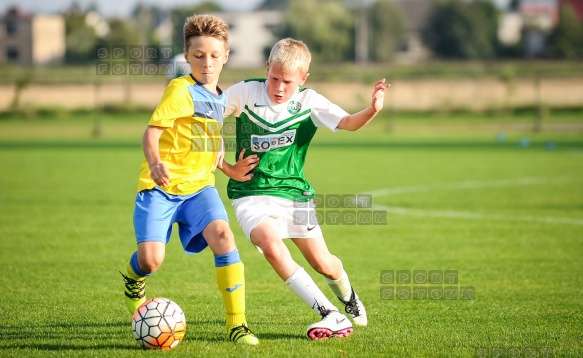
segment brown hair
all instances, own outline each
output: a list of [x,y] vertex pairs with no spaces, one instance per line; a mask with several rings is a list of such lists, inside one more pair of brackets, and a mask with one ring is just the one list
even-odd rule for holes
[[185,22],[183,30],[184,38],[184,48],[188,50],[190,38],[195,37],[206,36],[215,38],[223,42],[226,50],[228,47],[228,24],[216,16],[202,14],[204,15],[194,15],[187,18]]

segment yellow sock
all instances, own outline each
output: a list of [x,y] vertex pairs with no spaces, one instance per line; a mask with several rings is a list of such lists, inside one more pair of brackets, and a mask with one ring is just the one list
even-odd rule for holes
[[240,262],[226,266],[216,267],[217,284],[222,295],[226,311],[226,322],[227,326],[234,325],[238,325],[246,323],[245,312],[245,288],[244,267],[243,263]]
[[127,275],[127,276],[135,280],[141,280],[144,278],[137,275],[132,268],[130,263],[128,261],[127,269],[126,267]]

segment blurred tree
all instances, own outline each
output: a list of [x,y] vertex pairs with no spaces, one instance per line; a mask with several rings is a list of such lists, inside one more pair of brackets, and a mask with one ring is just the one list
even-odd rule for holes
[[310,48],[314,61],[321,62],[339,62],[354,59],[354,17],[348,8],[339,0],[296,0],[289,3],[289,7],[285,10],[283,20],[280,28],[276,29],[276,36],[281,38],[290,37],[304,41]]
[[71,13],[65,17],[66,44],[65,61],[70,64],[79,64],[86,63],[94,59],[96,47],[99,39],[94,28],[86,24],[85,18],[85,14],[81,13]]
[[401,9],[392,2],[384,1],[376,1],[370,8],[370,29],[369,34],[370,50],[371,60],[380,62],[389,60],[393,57],[394,53],[400,49],[405,43],[406,37],[406,18]]
[[437,4],[436,8],[429,20],[428,25],[423,33],[423,37],[426,43],[436,56],[444,58],[471,59],[495,57],[498,44],[497,34],[499,11],[492,2],[485,0],[475,0],[469,3],[462,0],[447,0]]
[[549,56],[554,58],[577,59],[583,58],[583,22],[577,16],[573,8],[569,4],[565,4],[560,7],[559,20],[558,26],[554,29],[549,38],[548,43],[548,52]]
[[511,0],[508,6],[508,9],[511,11],[515,12],[519,10],[521,0]]
[[107,45],[111,46],[118,45],[138,45],[142,44],[140,40],[140,36],[137,29],[133,25],[132,23],[126,20],[117,18],[109,21],[110,30],[106,36],[98,43],[101,45]]
[[172,20],[174,24],[173,38],[173,42],[175,53],[183,51],[184,46],[184,42],[183,29],[186,18],[195,14],[202,14],[212,12],[222,12],[222,7],[214,2],[208,1],[201,4],[195,6],[191,6],[176,8],[172,11]]
[[282,10],[286,9],[289,5],[290,0],[264,0],[262,4],[258,7],[258,10]]
[[173,23],[171,11],[167,10],[164,10],[157,5],[147,5],[140,3],[138,3],[132,12],[132,20],[138,30],[139,38],[139,44],[145,44],[155,46],[171,44],[173,40],[172,36],[175,32]]

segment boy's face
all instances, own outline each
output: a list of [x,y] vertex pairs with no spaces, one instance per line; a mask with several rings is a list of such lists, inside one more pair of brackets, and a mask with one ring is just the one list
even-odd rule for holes
[[214,91],[224,64],[225,64],[228,58],[229,52],[225,47],[225,43],[216,38],[207,36],[201,36],[199,37],[192,37],[189,42],[189,47],[184,51],[186,60],[190,65],[192,74],[197,81],[210,90]]
[[269,97],[274,103],[278,104],[287,102],[297,90],[299,86],[303,85],[309,75],[308,73],[304,73],[298,69],[291,71],[283,71],[280,66],[267,64],[267,89]]

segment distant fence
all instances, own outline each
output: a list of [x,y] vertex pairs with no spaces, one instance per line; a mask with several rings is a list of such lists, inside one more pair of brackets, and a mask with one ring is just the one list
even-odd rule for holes
[[[385,107],[397,111],[468,110],[505,109],[530,106],[569,107],[583,107],[583,78],[535,78],[531,79],[519,79],[509,82],[493,79],[441,80],[406,80],[393,82],[386,99]],[[19,100],[20,107],[35,107],[39,108],[56,107],[71,109],[96,109],[105,105],[119,105],[130,104],[145,108],[155,108],[164,90],[166,83],[133,83],[128,81],[118,83],[56,84],[31,84],[22,90]],[[368,85],[349,83],[317,83],[308,81],[307,86],[316,90],[349,111],[360,109],[369,104],[372,91],[372,83]],[[13,102],[15,91],[15,85],[0,85],[0,111],[8,110]],[[226,88],[231,84],[222,83],[221,87]]]

